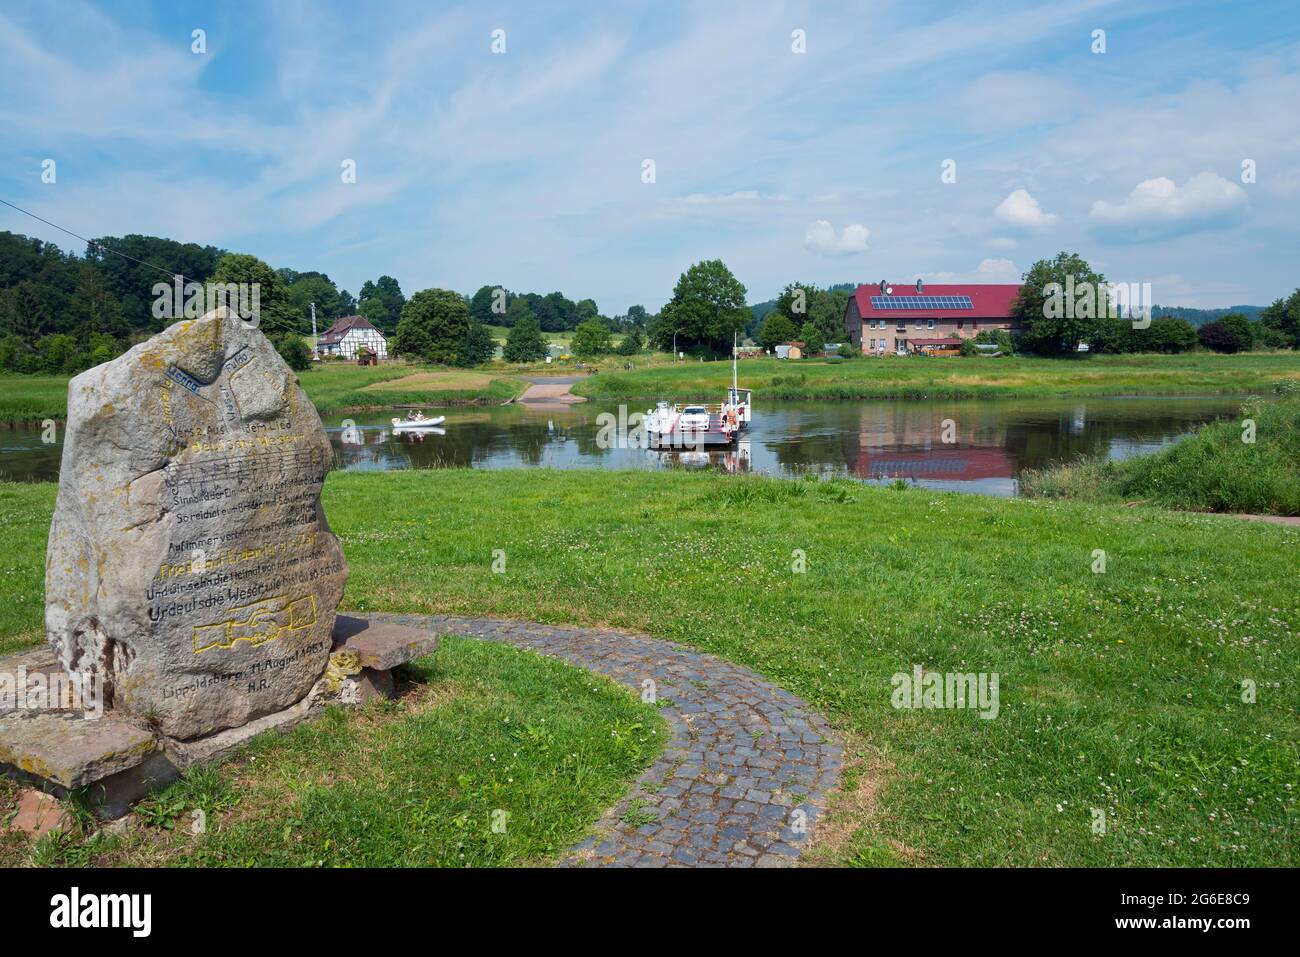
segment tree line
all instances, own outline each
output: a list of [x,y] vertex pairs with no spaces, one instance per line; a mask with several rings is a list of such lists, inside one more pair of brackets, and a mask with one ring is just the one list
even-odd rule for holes
[[[1300,289],[1260,310],[1227,312],[1203,310],[1199,327],[1178,315],[1163,314],[1162,306],[1150,306],[1149,322],[1136,322],[1132,309],[1113,310],[1107,279],[1076,254],[1063,251],[1054,258],[1036,261],[1024,275],[1021,288],[1010,313],[1016,331],[987,330],[962,343],[964,355],[977,354],[976,343],[996,344],[1003,353],[1022,352],[1046,356],[1074,354],[1085,343],[1089,352],[1110,353],[1162,352],[1177,353],[1199,348],[1228,353],[1260,348],[1300,348]],[[769,304],[753,337],[765,348],[802,339],[807,353],[820,352],[826,342],[843,338],[842,319],[853,286],[834,286],[824,289],[801,283],[788,284],[778,299]],[[1073,294],[1067,308],[1055,309],[1051,300],[1058,290],[1082,291],[1077,303]],[[855,355],[851,347],[842,354]]]
[[117,356],[133,343],[162,330],[175,319],[155,315],[155,285],[177,275],[197,284],[258,281],[265,332],[288,343],[288,337],[311,332],[310,303],[315,302],[320,330],[342,315],[365,314],[381,330],[392,333],[406,301],[396,280],[386,275],[362,285],[358,299],[339,287],[323,272],[272,268],[254,257],[207,246],[144,235],[102,236],[91,241],[84,256],[66,252],[51,242],[0,230],[0,369],[23,372],[74,373]]
[[[422,360],[473,365],[492,357],[495,346],[487,325],[511,328],[506,353],[516,361],[538,361],[548,353],[543,332],[572,331],[577,354],[632,353],[642,350],[651,316],[643,306],[633,305],[624,315],[603,316],[592,299],[572,300],[561,292],[516,294],[498,286],[484,286],[470,297],[446,290],[425,290],[408,300],[396,278],[386,275],[364,282],[356,296],[338,286],[325,272],[273,268],[252,255],[140,234],[96,237],[82,257],[36,238],[0,230],[0,371],[74,373],[108,360],[176,320],[155,316],[155,285],[177,275],[192,283],[246,282],[259,284],[262,327],[293,366],[304,368],[310,358],[298,338],[312,332],[311,307],[315,303],[318,332],[322,332],[341,316],[360,314],[394,341],[394,351]],[[617,344],[610,336],[622,332]]]
[[[514,293],[502,286],[484,285],[471,295],[435,288],[405,296],[396,278],[385,275],[364,283],[356,298],[321,272],[275,269],[252,255],[135,234],[93,240],[84,256],[66,253],[54,244],[10,232],[0,232],[0,371],[72,373],[106,361],[175,320],[156,315],[154,286],[178,274],[195,283],[257,283],[262,327],[293,367],[304,368],[310,360],[302,337],[311,331],[311,303],[315,303],[320,332],[342,315],[361,314],[389,337],[392,352],[426,362],[471,366],[488,361],[496,350],[490,326],[508,329],[502,357],[511,362],[537,362],[549,353],[545,333],[571,332],[570,351],[583,359],[607,354],[634,355],[647,347],[699,356],[729,356],[734,339],[749,337],[768,349],[785,342],[802,341],[810,354],[844,338],[843,317],[853,285],[788,284],[776,300],[749,307],[746,288],[719,258],[695,263],[681,274],[667,303],[654,315],[639,304],[616,316],[602,315],[593,299],[572,300],[562,293]],[[1128,318],[1109,317],[1102,301],[1060,317],[1052,312],[1047,293],[1052,284],[1105,287],[1105,277],[1076,254],[1063,252],[1053,259],[1036,262],[1026,274],[1013,310],[1019,332],[1000,346],[1045,355],[1073,353],[1083,342],[1097,352],[1181,352],[1198,346],[1223,352],[1300,347],[1300,289],[1261,310],[1257,319],[1233,312],[1195,328],[1184,319],[1163,314],[1141,329]]]
[[528,315],[537,320],[540,329],[544,332],[563,332],[576,330],[583,322],[598,319],[612,331],[624,331],[630,328],[645,329],[649,316],[642,305],[631,306],[627,313],[610,317],[601,314],[595,301],[590,298],[574,301],[558,291],[546,294],[513,292],[501,285],[483,285],[471,296],[468,303],[471,316],[477,321],[489,326],[512,327]]
[[[1036,261],[1025,274],[1012,314],[1021,330],[1014,343],[1018,350],[1049,356],[1073,353],[1084,343],[1090,352],[1117,353],[1142,352],[1186,352],[1199,346],[1213,351],[1231,353],[1256,348],[1300,348],[1300,289],[1262,309],[1257,320],[1242,312],[1230,313],[1196,327],[1186,319],[1172,315],[1147,316],[1150,324],[1134,322],[1134,315],[1114,315],[1107,295],[1108,281],[1078,254],[1062,251],[1055,258]],[[1069,303],[1053,303],[1052,298],[1062,299],[1061,291],[1084,290]]]

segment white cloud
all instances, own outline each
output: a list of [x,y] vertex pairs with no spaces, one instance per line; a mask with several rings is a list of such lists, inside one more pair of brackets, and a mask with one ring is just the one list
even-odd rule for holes
[[[1213,243],[1087,249],[1090,258],[1112,256],[1133,279],[1181,270],[1211,305],[1268,300],[1294,287],[1288,241],[1300,211],[1300,112],[1276,108],[1300,98],[1300,47],[1260,39],[1226,49],[1208,46],[1194,20],[1146,38],[1144,72],[1088,68],[1086,80],[1061,66],[1055,42],[1095,26],[1098,6],[1110,6],[1111,23],[1139,14],[1113,0],[1069,0],[1027,12],[981,3],[952,15],[927,9],[873,21],[872,39],[889,57],[861,57],[841,12],[808,10],[809,35],[820,38],[806,58],[789,55],[788,31],[773,31],[774,5],[684,5],[681,14],[652,24],[639,11],[554,14],[509,0],[510,54],[490,56],[481,16],[470,4],[442,4],[436,17],[400,3],[362,16],[288,0],[249,13],[242,44],[221,44],[222,30],[209,29],[209,55],[193,56],[185,33],[151,31],[153,19],[76,0],[54,11],[36,3],[0,6],[0,126],[0,166],[16,171],[11,199],[86,235],[142,231],[257,253],[274,265],[323,269],[350,290],[377,274],[397,275],[408,293],[427,285],[472,289],[486,282],[594,296],[606,313],[661,302],[688,263],[719,255],[751,287],[788,281],[790,243],[806,227],[808,280],[842,282],[844,263],[869,241],[839,227],[868,215],[889,235],[868,244],[882,276],[951,267],[967,281],[1000,281],[979,260],[1048,253],[1027,237],[1086,212],[1091,196],[1119,202],[1146,176],[1174,170],[1176,182],[1209,168],[1231,179],[1242,157],[1258,161],[1249,232],[1229,250]],[[932,180],[947,155],[959,160],[962,187],[944,187],[935,206],[898,169],[925,169]],[[992,195],[1022,191],[1030,213],[987,216]],[[59,158],[59,185],[48,189],[23,171],[46,155]],[[860,107],[863,88],[874,91],[871,124],[838,123]],[[39,235],[42,227],[0,209],[0,226]],[[339,183],[341,158],[358,160],[358,184]],[[641,183],[640,162],[650,156],[658,165],[658,185]],[[1222,270],[1234,285],[1206,286]],[[320,82],[321,62],[329,62],[332,82]],[[267,65],[244,78],[248,62]],[[808,133],[835,127],[833,139]]]
[[1018,229],[1033,231],[1044,229],[1058,222],[1060,217],[1055,214],[1044,212],[1035,198],[1024,188],[1012,191],[995,209],[995,214],[998,219]]
[[1007,259],[984,258],[972,271],[933,271],[921,273],[921,278],[930,283],[945,284],[968,283],[1003,283],[1018,282],[1021,272],[1013,262]]
[[1245,192],[1239,185],[1209,171],[1195,174],[1181,187],[1165,176],[1141,181],[1124,201],[1112,204],[1099,199],[1092,206],[1088,217],[1093,228],[1114,238],[1136,241],[1168,237],[1235,224],[1244,213],[1248,203]]
[[982,275],[1005,276],[1016,276],[1019,272],[1013,261],[1006,259],[1000,259],[984,258],[977,267],[976,272]]
[[854,255],[865,251],[870,232],[866,226],[859,224],[850,224],[844,227],[838,237],[831,222],[819,219],[810,224],[806,229],[804,241],[805,248],[818,255],[837,256]]

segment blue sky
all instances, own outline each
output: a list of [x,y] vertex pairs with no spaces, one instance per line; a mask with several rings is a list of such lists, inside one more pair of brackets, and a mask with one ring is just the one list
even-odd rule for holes
[[[759,302],[790,281],[1016,281],[1034,259],[1076,250],[1115,281],[1151,282],[1157,303],[1205,306],[1268,302],[1300,285],[1300,7],[1296,3],[1076,2],[1041,3],[466,3],[0,3],[0,196],[87,236],[144,232],[255,253],[275,266],[322,270],[355,294],[364,280],[391,273],[408,293],[433,285],[471,292],[482,284],[592,298],[610,315],[638,302],[657,310],[683,269],[702,258],[723,258]],[[81,250],[70,238],[0,206],[0,226]],[[43,160],[56,160],[56,183],[41,182]],[[193,30],[206,31],[206,53],[192,53]],[[1092,53],[1094,30],[1105,30],[1106,53]],[[342,182],[343,161],[355,161],[356,183]],[[955,161],[956,182],[942,182],[945,159]],[[496,29],[505,30],[505,53],[491,51]],[[793,31],[803,31],[807,52],[795,53]],[[1245,160],[1254,161],[1255,182],[1242,182]],[[654,183],[643,182],[644,160],[654,160]]]

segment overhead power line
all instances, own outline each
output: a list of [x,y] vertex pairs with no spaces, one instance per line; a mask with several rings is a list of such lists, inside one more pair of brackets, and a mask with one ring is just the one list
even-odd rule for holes
[[[180,272],[168,270],[161,266],[125,254],[105,244],[87,238],[67,228],[35,214],[0,197],[0,203],[44,224],[86,243],[88,247],[94,247],[123,259],[155,270],[173,279],[177,277],[187,283],[191,281]],[[279,328],[283,331],[292,332],[287,326],[278,326],[272,325],[272,328]]]

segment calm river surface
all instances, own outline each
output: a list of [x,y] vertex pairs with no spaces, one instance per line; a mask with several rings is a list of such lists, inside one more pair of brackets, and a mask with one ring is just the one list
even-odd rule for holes
[[[947,401],[765,402],[758,396],[753,425],[733,450],[715,452],[657,452],[636,448],[600,448],[601,412],[620,413],[618,404],[586,403],[564,408],[507,407],[425,410],[429,414],[446,414],[445,435],[393,435],[389,425],[396,412],[325,416],[324,423],[334,444],[337,467],[346,470],[382,470],[460,466],[491,469],[523,467],[641,469],[680,467],[780,475],[812,473],[887,482],[900,477],[927,487],[1007,496],[1016,494],[1018,471],[1070,459],[1082,452],[1119,458],[1148,451],[1180,438],[1203,422],[1237,414],[1241,398],[1122,398]],[[42,444],[38,426],[0,424],[0,478],[27,482],[57,479],[60,447]],[[956,443],[942,442],[947,419]],[[648,402],[628,405],[627,412],[645,412]]]

